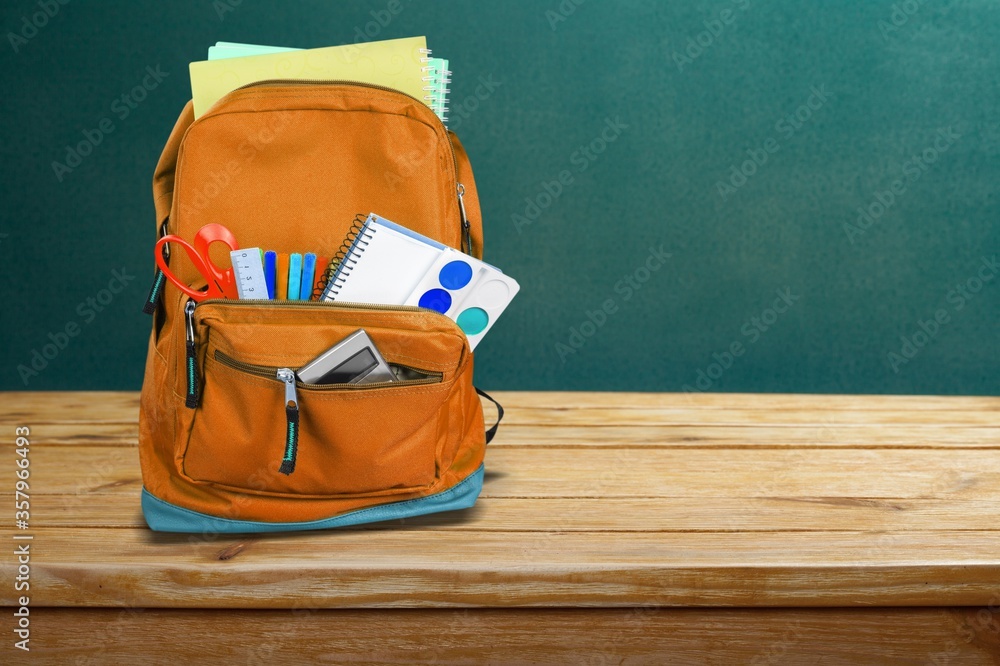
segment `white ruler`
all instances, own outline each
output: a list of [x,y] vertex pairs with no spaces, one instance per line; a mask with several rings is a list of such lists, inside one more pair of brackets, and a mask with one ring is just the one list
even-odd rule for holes
[[231,261],[237,285],[239,299],[246,299],[267,300],[269,297],[263,268],[262,253],[259,248],[248,248],[231,251]]

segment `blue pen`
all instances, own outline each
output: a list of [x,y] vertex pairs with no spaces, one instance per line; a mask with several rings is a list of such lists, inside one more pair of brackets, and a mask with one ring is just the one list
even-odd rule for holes
[[316,254],[310,252],[303,255],[303,261],[300,294],[299,295],[300,300],[309,300],[311,299],[315,278]]
[[299,253],[292,253],[290,256],[289,267],[287,300],[298,300],[300,292],[302,265],[302,255]]
[[267,291],[269,299],[275,299],[276,258],[277,258],[276,252],[272,251],[267,251],[264,256],[264,272]]

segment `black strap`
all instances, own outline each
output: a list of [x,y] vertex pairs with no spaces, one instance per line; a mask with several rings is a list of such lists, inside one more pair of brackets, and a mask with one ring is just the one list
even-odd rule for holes
[[501,404],[494,399],[488,394],[477,387],[474,387],[478,395],[482,396],[494,404],[497,409],[497,420],[495,424],[486,430],[485,435],[486,444],[490,443],[495,436],[499,427],[501,421],[504,415],[504,410]]

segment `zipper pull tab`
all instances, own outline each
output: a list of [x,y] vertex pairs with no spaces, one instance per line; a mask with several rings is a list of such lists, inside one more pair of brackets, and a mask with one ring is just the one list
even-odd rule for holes
[[165,280],[165,275],[161,269],[157,266],[154,277],[154,280],[142,310],[143,314],[152,315],[155,311],[157,302]]
[[467,254],[472,255],[472,246],[470,226],[464,202],[464,197],[465,189],[463,183],[458,183],[457,188],[459,206],[462,224],[463,234]]
[[296,461],[299,425],[299,411],[296,387],[296,375],[290,368],[281,368],[276,371],[277,378],[285,384],[285,408],[287,424],[284,453],[279,472],[286,475],[291,474],[294,470]]
[[185,403],[186,407],[194,409],[198,407],[199,401],[199,381],[197,369],[197,359],[193,319],[195,304],[194,300],[189,300],[185,306],[186,332],[186,360],[187,382],[187,393]]
[[[165,275],[157,264],[154,276],[154,280],[142,310],[144,314],[151,315],[155,312],[157,301],[160,295],[165,279]],[[167,235],[167,226],[169,222],[169,217],[162,226],[161,233],[161,237]],[[164,245],[163,252],[165,258],[169,259],[169,245]]]

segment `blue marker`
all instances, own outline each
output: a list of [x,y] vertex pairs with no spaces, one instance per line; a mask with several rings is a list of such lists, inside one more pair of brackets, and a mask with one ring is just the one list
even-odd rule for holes
[[302,255],[299,253],[292,253],[290,256],[289,267],[287,300],[299,300],[302,269]]
[[300,300],[310,300],[311,298],[315,279],[316,253],[306,253],[303,257],[303,261],[301,282],[301,286],[299,296]]
[[273,300],[275,296],[276,256],[276,252],[272,251],[267,251],[264,256],[264,272],[268,298]]

